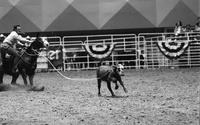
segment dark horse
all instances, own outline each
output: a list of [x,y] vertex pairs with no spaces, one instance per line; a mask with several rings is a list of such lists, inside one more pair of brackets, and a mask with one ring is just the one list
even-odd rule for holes
[[4,83],[3,82],[3,78],[4,74],[7,74],[12,76],[12,79],[11,84],[16,84],[17,79],[19,75],[20,74],[21,74],[25,85],[28,85],[27,79],[27,75],[29,77],[29,81],[31,86],[33,86],[33,79],[35,72],[35,70],[37,66],[37,61],[38,55],[41,49],[46,47],[50,44],[48,42],[40,37],[36,37],[36,38],[31,44],[31,45],[26,48],[23,49],[19,52],[21,56],[20,61],[19,59],[18,64],[17,66],[18,70],[16,73],[12,73],[12,70],[11,70],[13,63],[14,58],[19,58],[17,57],[10,56],[9,58],[2,59],[3,63],[0,66],[0,84]]

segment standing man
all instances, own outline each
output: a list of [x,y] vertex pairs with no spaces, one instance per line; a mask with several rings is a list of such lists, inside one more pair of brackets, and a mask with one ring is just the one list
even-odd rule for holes
[[198,16],[197,21],[195,25],[195,31],[200,31],[200,16],[199,18]]
[[176,36],[180,36],[183,32],[184,34],[182,21],[179,20],[175,25],[175,27],[174,32]]
[[17,52],[17,51],[14,47],[15,43],[16,44],[24,45],[21,43],[29,43],[33,42],[29,40],[25,38],[24,38],[20,35],[19,35],[21,32],[21,26],[19,25],[14,25],[13,28],[12,32],[6,37],[1,45],[1,51],[2,61],[4,62],[5,57],[6,53],[7,53],[16,57],[17,57],[19,58],[14,58],[14,61],[12,69],[12,73],[15,73],[17,68],[17,64],[21,57],[20,56]]

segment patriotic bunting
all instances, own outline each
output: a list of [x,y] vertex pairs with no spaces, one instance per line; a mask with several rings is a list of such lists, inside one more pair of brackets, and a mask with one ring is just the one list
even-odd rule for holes
[[99,60],[105,59],[110,56],[115,47],[115,45],[113,44],[107,45],[109,44],[95,44],[91,45],[87,44],[84,44],[84,48],[87,53],[92,57]]
[[175,40],[167,39],[169,40],[160,41],[156,42],[157,45],[159,49],[167,58],[172,59],[176,59],[183,55],[184,53],[187,49],[190,43],[188,40]]

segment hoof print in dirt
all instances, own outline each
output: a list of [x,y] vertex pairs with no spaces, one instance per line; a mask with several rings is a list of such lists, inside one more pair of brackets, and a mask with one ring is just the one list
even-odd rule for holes
[[30,88],[26,91],[44,91],[44,88],[46,87],[42,86],[34,86]]

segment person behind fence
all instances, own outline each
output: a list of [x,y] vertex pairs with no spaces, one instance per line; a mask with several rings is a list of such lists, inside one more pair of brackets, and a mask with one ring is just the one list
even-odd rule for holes
[[13,73],[15,73],[17,68],[17,64],[20,59],[20,56],[17,51],[14,47],[17,43],[18,44],[23,46],[24,44],[22,43],[31,43],[32,41],[25,38],[20,35],[21,31],[21,26],[19,25],[15,25],[14,24],[13,29],[9,35],[4,39],[2,44],[1,45],[1,53],[2,61],[5,62],[3,61],[6,57],[5,58],[6,54],[7,53],[14,56],[18,57],[19,58],[15,58],[13,63],[12,72]]
[[176,36],[179,36],[182,32],[183,34],[183,28],[182,21],[179,20],[175,25],[175,27],[174,32]]
[[198,31],[199,33],[200,29],[200,17],[198,17],[197,20],[197,22],[196,22],[194,31]]

